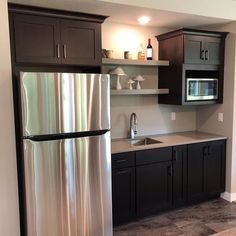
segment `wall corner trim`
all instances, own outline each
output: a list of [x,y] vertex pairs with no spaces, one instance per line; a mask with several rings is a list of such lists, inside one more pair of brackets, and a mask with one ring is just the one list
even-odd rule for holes
[[226,192],[222,193],[220,197],[225,200],[231,202],[236,201],[236,193],[233,193]]

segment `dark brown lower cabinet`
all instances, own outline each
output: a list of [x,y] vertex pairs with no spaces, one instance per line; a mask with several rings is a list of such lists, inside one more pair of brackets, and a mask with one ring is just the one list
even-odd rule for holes
[[126,153],[120,153],[112,155],[112,192],[113,220],[113,224],[116,225],[127,222],[131,220],[135,217],[136,212],[135,211],[135,152],[128,152]]
[[196,202],[200,202],[216,196],[225,191],[225,160],[226,140],[219,140],[217,141],[203,142],[186,145],[182,145],[170,147],[152,149],[116,154],[112,154],[112,161],[113,171],[112,176],[113,220],[114,224],[118,224],[125,223],[133,219],[151,215],[169,209],[187,205]]
[[174,207],[177,207],[185,205],[187,200],[187,145],[181,145],[179,146],[174,146],[173,149],[173,203]]
[[187,188],[188,201],[191,202],[197,202],[204,199],[205,197],[205,168],[205,164],[206,160],[205,157],[206,147],[206,143],[202,142],[204,143],[197,143],[188,145],[188,164],[187,168],[188,172],[188,178],[187,176],[188,181]]
[[137,199],[137,213],[138,217],[153,214],[159,211],[165,210],[171,208],[172,204],[172,161],[164,162],[150,164],[136,167],[136,183],[137,189],[136,193]]
[[224,192],[225,188],[225,153],[226,149],[225,140],[219,140],[221,141],[208,142],[207,152],[206,163],[206,192],[208,197],[210,197],[221,193]]
[[112,191],[113,217],[113,224],[115,225],[130,221],[131,220],[135,217],[135,168],[131,167],[133,168],[128,168],[113,170],[112,175]]
[[188,202],[197,202],[211,197],[216,196],[223,192],[225,188],[225,170],[226,152],[225,154],[226,146],[226,140],[220,140],[218,141],[205,142],[194,144],[188,145],[188,164],[187,168],[188,172],[188,183],[187,187],[188,191]]

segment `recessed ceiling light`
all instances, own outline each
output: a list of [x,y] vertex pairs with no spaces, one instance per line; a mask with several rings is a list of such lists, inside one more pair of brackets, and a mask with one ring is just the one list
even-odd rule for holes
[[146,16],[142,16],[138,18],[138,20],[141,25],[145,25],[146,24],[150,21],[150,17]]

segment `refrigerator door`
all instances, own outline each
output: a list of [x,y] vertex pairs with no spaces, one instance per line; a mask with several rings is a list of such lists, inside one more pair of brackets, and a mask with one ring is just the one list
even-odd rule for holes
[[102,130],[110,129],[110,94],[109,75],[89,74],[57,73],[47,73],[25,72],[21,72],[20,78],[21,100],[23,136],[47,135],[63,133],[69,133]]
[[24,140],[24,159],[25,177],[26,199],[27,236],[112,236],[111,172],[110,141],[110,131],[102,135],[71,139],[37,142],[33,142],[30,140]]

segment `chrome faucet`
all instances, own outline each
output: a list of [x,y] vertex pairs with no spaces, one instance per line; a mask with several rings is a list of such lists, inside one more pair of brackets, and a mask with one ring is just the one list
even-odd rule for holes
[[134,139],[134,138],[137,133],[137,126],[138,122],[137,121],[137,117],[136,113],[132,113],[130,117],[130,127],[129,134],[129,138]]

